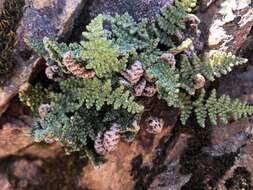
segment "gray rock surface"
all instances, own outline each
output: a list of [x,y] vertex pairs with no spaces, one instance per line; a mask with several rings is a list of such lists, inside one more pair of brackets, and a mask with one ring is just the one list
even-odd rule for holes
[[133,16],[136,20],[140,20],[144,18],[148,18],[149,20],[153,20],[158,13],[160,12],[160,8],[164,6],[165,5],[170,4],[175,0],[94,0],[90,8],[90,13],[92,17],[93,17],[100,13],[113,14],[117,13],[122,14],[126,12]]
[[68,37],[73,28],[74,21],[77,17],[85,4],[86,0],[54,0],[50,1],[46,0],[34,0],[30,1],[26,1],[25,9],[21,23],[17,31],[19,41],[19,45],[17,47],[14,51],[14,57],[16,60],[16,64],[13,69],[12,73],[6,76],[0,76],[0,115],[6,110],[10,101],[18,92],[21,86],[31,77],[33,72],[36,72],[44,68],[40,65],[44,62],[38,59],[36,55],[28,51],[23,41],[24,37],[32,37],[38,39],[43,39],[44,35],[50,38],[59,39],[59,38],[63,39]]

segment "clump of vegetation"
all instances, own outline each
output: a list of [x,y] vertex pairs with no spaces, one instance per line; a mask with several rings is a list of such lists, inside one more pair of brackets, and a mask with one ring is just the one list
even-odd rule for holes
[[22,9],[24,5],[24,0],[6,0],[8,1],[4,1],[2,10],[0,10],[0,74],[7,73],[11,67],[14,63],[14,61],[12,57],[12,53],[13,49],[16,45],[17,41],[16,40],[16,30],[18,26],[19,21],[21,18],[23,13]]
[[57,69],[50,69],[50,79],[54,80],[58,85],[50,102],[47,102],[47,109],[36,124],[32,132],[36,141],[44,141],[49,142],[58,141],[66,149],[67,153],[80,152],[82,156],[90,159],[96,164],[102,163],[100,155],[115,149],[120,138],[131,141],[139,130],[138,124],[140,116],[144,110],[142,103],[145,99],[156,95],[167,102],[168,106],[172,106],[181,109],[181,124],[185,124],[193,114],[201,127],[205,127],[206,121],[210,120],[214,125],[219,119],[226,123],[231,116],[235,119],[239,119],[253,113],[253,108],[237,100],[233,101],[227,96],[217,97],[215,89],[210,93],[205,91],[206,82],[222,76],[231,71],[234,66],[245,64],[248,60],[234,56],[230,53],[217,52],[211,56],[199,57],[194,50],[193,40],[177,34],[183,34],[186,27],[188,16],[186,11],[193,7],[193,3],[175,1],[174,5],[163,8],[154,23],[150,24],[145,20],[136,23],[129,14],[111,16],[105,15],[100,15],[94,18],[83,33],[83,39],[80,43],[63,44],[47,38],[42,41],[34,39],[27,39],[27,44],[35,50],[46,59],[49,68],[55,67]]

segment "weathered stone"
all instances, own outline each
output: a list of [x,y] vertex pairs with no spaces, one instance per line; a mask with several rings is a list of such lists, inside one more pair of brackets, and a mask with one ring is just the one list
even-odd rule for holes
[[26,5],[27,9],[25,10],[23,18],[21,22],[21,26],[19,27],[18,32],[20,38],[26,37],[30,37],[38,39],[41,39],[46,36],[50,38],[58,39],[59,38],[68,37],[65,35],[72,31],[75,18],[78,16],[85,4],[86,0],[78,0],[74,1],[64,0],[54,0],[50,1],[46,0],[35,0],[30,2]]
[[0,12],[3,8],[3,5],[5,1],[6,0],[0,0]]
[[33,143],[33,139],[30,137],[29,132],[29,127],[24,124],[22,125],[23,124],[18,125],[13,123],[6,123],[1,126],[0,135],[0,158],[5,157],[12,154],[15,154],[22,149],[26,149],[25,148]]
[[24,37],[30,37],[38,39],[43,39],[44,35],[50,38],[59,39],[63,39],[68,37],[73,28],[74,21],[82,9],[85,4],[86,0],[78,0],[74,1],[68,0],[54,0],[50,1],[44,0],[35,0],[31,1],[26,1],[25,9],[21,23],[17,31],[19,43],[17,47],[14,51],[14,57],[17,63],[14,67],[12,73],[6,76],[0,76],[0,83],[1,84],[0,91],[0,115],[5,111],[11,99],[18,93],[20,86],[29,79],[34,71],[38,71],[44,68],[40,65],[44,62],[37,59],[37,55],[30,55],[23,41]]
[[208,8],[214,3],[218,0],[202,0],[201,3],[201,8],[200,6],[201,10],[202,11],[204,12],[207,8]]
[[179,169],[180,171],[180,167],[179,160],[177,160],[173,162],[166,167],[165,171],[158,175],[152,183],[149,188],[149,190],[177,190],[181,189],[182,186],[188,182],[191,176],[191,174],[185,175],[180,174]]
[[93,17],[100,13],[114,14],[116,13],[121,14],[125,14],[123,13],[127,12],[137,20],[140,20],[144,18],[148,18],[150,20],[154,20],[155,16],[160,12],[160,8],[167,4],[171,4],[174,0],[94,0],[89,10],[92,17]]
[[4,174],[0,174],[0,184],[1,190],[11,190],[11,185],[8,179],[7,180],[7,176]]
[[18,161],[14,162],[10,169],[11,169],[11,173],[14,174],[12,175],[19,179],[18,182],[17,186],[19,186],[23,188],[24,189],[28,188],[28,184],[37,185],[41,183],[40,179],[41,173],[40,169],[43,163],[41,160],[30,161],[23,159],[20,160],[16,160]]
[[188,134],[181,133],[175,141],[173,142],[174,146],[170,149],[167,152],[166,158],[165,159],[163,163],[166,169],[161,172],[160,173],[160,174],[156,176],[149,187],[150,190],[158,190],[156,189],[163,190],[178,190],[190,180],[191,174],[187,174],[185,175],[180,173],[180,169],[181,165],[180,166],[179,160],[182,154],[187,147],[188,138],[192,137]]
[[253,11],[252,4],[250,0],[218,0],[203,13],[199,15],[203,24],[205,24],[209,31],[208,42],[208,46],[210,49],[214,49],[233,52],[234,53],[239,49],[246,40],[250,32],[253,25]]

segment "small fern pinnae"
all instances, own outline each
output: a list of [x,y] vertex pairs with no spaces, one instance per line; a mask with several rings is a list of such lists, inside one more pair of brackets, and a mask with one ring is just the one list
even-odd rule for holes
[[197,117],[197,120],[200,126],[204,127],[207,116],[209,117],[210,121],[213,125],[217,125],[217,121],[220,120],[224,123],[228,123],[228,119],[232,118],[236,120],[246,117],[253,114],[253,106],[248,105],[238,100],[231,100],[228,96],[222,95],[222,96],[218,98],[215,90],[213,90],[208,98],[205,101],[205,91],[202,91],[201,95],[199,97],[194,103],[195,110],[194,110]]

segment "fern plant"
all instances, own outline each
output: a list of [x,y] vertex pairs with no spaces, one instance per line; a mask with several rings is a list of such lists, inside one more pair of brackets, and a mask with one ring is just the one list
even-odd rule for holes
[[[54,86],[55,90],[53,98],[49,102],[51,109],[45,116],[38,121],[33,129],[32,133],[37,141],[47,141],[58,140],[68,153],[75,152],[80,152],[82,156],[90,159],[95,163],[100,164],[102,160],[95,152],[99,153],[104,148],[103,133],[110,128],[113,123],[117,125],[115,140],[119,141],[120,136],[129,141],[133,140],[139,129],[137,122],[144,111],[144,107],[138,99],[145,101],[144,95],[141,99],[132,90],[141,90],[140,96],[144,91],[152,88],[156,94],[158,88],[158,97],[166,101],[168,106],[172,106],[180,109],[181,114],[180,119],[184,126],[191,116],[195,116],[197,123],[204,128],[208,120],[216,126],[218,119],[226,123],[230,118],[239,119],[253,113],[252,107],[237,100],[233,101],[227,96],[217,97],[215,89],[210,94],[205,92],[205,82],[214,80],[230,72],[234,66],[245,64],[248,60],[223,52],[217,52],[211,57],[200,57],[194,52],[192,43],[193,39],[177,39],[178,32],[182,32],[185,27],[185,19],[189,10],[195,5],[196,1],[192,0],[176,0],[173,5],[162,8],[154,23],[148,23],[145,19],[138,23],[129,14],[110,16],[104,16],[100,15],[94,18],[83,33],[84,38],[81,42],[68,44],[59,42],[46,38],[42,42],[35,39],[27,39],[27,44],[47,60],[48,65],[56,65],[60,67],[59,71],[60,80]],[[109,137],[111,133],[107,131],[106,142],[110,142]]]
[[222,121],[223,123],[227,124],[229,118],[232,118],[236,120],[246,117],[253,114],[253,107],[248,105],[245,103],[241,102],[237,99],[235,100],[231,100],[229,96],[223,95],[222,96],[218,98],[217,95],[216,90],[212,90],[212,91],[209,96],[210,97],[205,98],[206,94],[205,90],[202,90],[198,98],[192,104],[194,112],[195,115],[198,123],[201,127],[205,127],[205,122],[208,116],[210,120],[210,121],[213,125],[217,125],[217,123],[218,119]]

